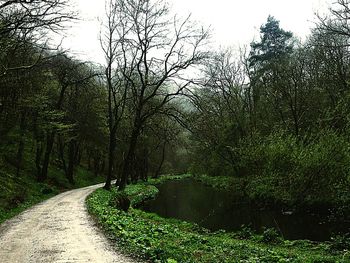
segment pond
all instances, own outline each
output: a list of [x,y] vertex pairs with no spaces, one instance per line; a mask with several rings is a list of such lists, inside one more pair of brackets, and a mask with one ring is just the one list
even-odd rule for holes
[[174,218],[196,223],[201,226],[214,231],[221,229],[228,231],[232,231],[239,230],[243,224],[248,225],[252,228],[261,233],[264,227],[273,227],[279,231],[285,239],[295,240],[296,239],[307,239],[317,241],[329,240],[332,233],[346,233],[350,228],[350,222],[328,222],[326,216],[302,213],[287,215],[280,211],[270,210],[262,210],[251,204],[235,200],[230,192],[212,188],[192,179],[168,181],[158,186],[160,191],[156,199],[146,202],[142,208],[146,211],[155,213],[163,217]]

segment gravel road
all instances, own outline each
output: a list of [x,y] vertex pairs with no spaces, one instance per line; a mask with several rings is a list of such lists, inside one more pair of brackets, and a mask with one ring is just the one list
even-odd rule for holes
[[97,185],[65,192],[54,197],[27,210],[18,216],[3,223],[0,227],[0,263],[48,263],[52,262],[63,263],[83,262],[102,263],[118,262],[123,263],[131,263],[135,261],[114,251],[112,246],[109,242],[94,224],[87,211],[85,204],[85,199],[89,193],[102,185]]

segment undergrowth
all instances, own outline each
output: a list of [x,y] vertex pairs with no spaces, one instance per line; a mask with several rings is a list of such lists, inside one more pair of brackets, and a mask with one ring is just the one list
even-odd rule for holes
[[8,144],[0,144],[0,224],[6,220],[18,214],[28,208],[57,194],[63,191],[75,188],[78,188],[103,182],[104,178],[95,176],[94,174],[88,171],[83,166],[76,167],[74,176],[75,184],[71,185],[64,174],[63,170],[54,165],[49,165],[48,178],[45,183],[38,183],[36,179],[36,172],[34,158],[35,154],[32,148],[28,146],[24,149],[24,155],[19,174],[17,177],[17,169],[14,163],[16,159],[16,143]]

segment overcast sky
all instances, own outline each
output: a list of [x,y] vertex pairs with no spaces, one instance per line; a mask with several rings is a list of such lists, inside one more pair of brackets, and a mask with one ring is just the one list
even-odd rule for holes
[[[325,13],[333,0],[168,0],[174,11],[182,15],[192,12],[192,18],[206,26],[211,26],[213,33],[213,42],[218,46],[231,47],[238,48],[239,46],[248,45],[254,38],[258,39],[260,26],[265,23],[269,14],[280,20],[280,24],[283,29],[291,31],[297,36],[303,39],[310,31],[314,24],[316,12]],[[104,0],[75,0],[77,8],[83,20],[77,23],[68,31],[63,43],[63,46],[70,49],[78,57],[99,62],[103,62],[103,57],[101,53],[98,40],[99,28],[99,24],[97,17],[104,14]]]

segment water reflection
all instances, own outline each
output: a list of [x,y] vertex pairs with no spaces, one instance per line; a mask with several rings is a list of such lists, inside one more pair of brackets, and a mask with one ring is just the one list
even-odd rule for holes
[[239,230],[242,224],[249,225],[258,232],[262,231],[263,227],[273,227],[279,230],[285,239],[295,239],[326,240],[330,238],[332,232],[344,232],[349,229],[350,225],[342,222],[332,223],[325,223],[326,219],[320,216],[307,214],[287,215],[283,215],[280,211],[266,210],[261,210],[250,204],[235,200],[230,192],[226,191],[222,191],[204,185],[192,179],[187,179],[179,181],[168,181],[158,187],[160,192],[156,199],[148,202],[143,206],[143,210],[156,213],[161,216],[175,218],[196,223],[211,230],[224,229],[228,231]]

